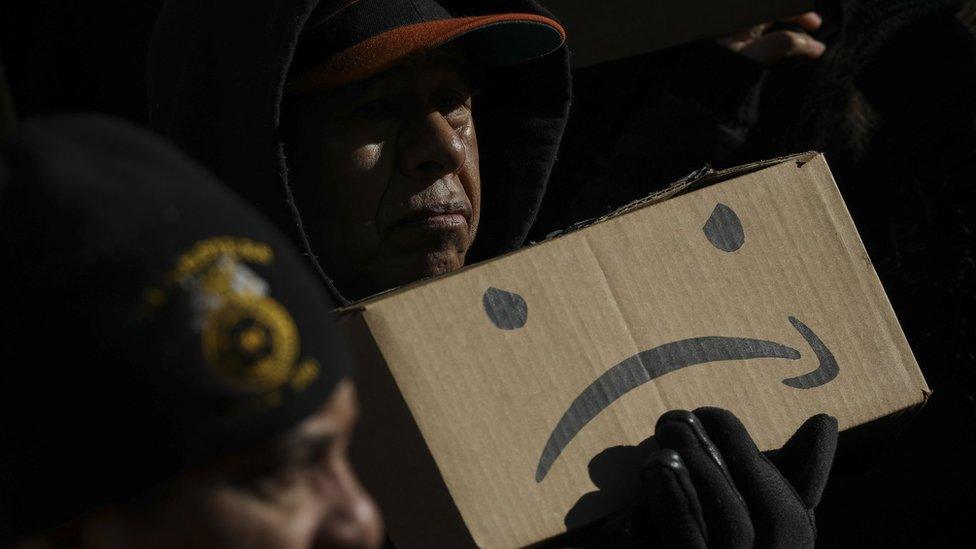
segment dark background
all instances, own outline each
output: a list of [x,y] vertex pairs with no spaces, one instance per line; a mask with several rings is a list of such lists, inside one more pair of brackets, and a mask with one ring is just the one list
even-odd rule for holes
[[142,123],[146,122],[145,58],[152,29],[163,0],[126,1],[122,0],[33,0],[8,4],[0,20],[0,52],[17,112],[21,118],[43,114],[96,111],[120,116]]
[[[868,470],[841,470],[818,513],[822,520],[821,537],[824,546],[928,546],[950,543],[975,533],[976,493],[973,424],[976,407],[973,391],[974,362],[971,311],[959,303],[972,299],[971,283],[976,267],[971,241],[975,238],[967,226],[945,225],[944,220],[958,208],[973,210],[972,202],[954,204],[955,198],[940,199],[946,183],[910,178],[890,164],[883,145],[856,166],[835,158],[832,163],[838,182],[923,369],[937,393],[924,413],[885,447],[879,448],[881,464]],[[145,59],[152,28],[163,0],[36,0],[5,8],[0,19],[0,53],[18,115],[23,118],[46,114],[95,111],[120,116],[143,124],[147,122]],[[764,92],[764,121],[735,159],[735,163],[799,152],[782,135],[794,122],[789,101],[807,72],[802,66],[786,67],[773,74]],[[953,286],[967,288],[966,293],[946,294]]]

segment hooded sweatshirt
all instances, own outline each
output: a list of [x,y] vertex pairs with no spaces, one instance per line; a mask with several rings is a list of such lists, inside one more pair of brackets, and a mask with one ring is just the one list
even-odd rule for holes
[[[150,44],[147,72],[151,125],[206,166],[293,237],[338,300],[347,302],[317,260],[301,218],[317,214],[295,201],[289,182],[286,152],[278,133],[284,84],[303,26],[319,0],[236,1],[232,0],[171,0],[161,12]],[[481,161],[482,215],[477,238],[467,257],[468,264],[520,248],[537,215],[567,119],[571,94],[568,52],[566,46],[535,61],[487,70],[486,83],[474,111]],[[516,12],[551,15],[533,0],[441,0],[441,4],[455,16]]]

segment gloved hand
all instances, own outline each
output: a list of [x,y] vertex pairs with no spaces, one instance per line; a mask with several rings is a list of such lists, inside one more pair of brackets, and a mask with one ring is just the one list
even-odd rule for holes
[[640,547],[697,548],[814,548],[816,535],[813,510],[819,502],[828,478],[837,443],[837,420],[822,413],[807,420],[776,455],[769,459],[759,451],[741,422],[731,412],[716,408],[699,408],[695,412],[673,411],[665,414],[658,420],[655,437],[661,448],[651,455],[642,474],[643,493],[632,519],[630,535]]

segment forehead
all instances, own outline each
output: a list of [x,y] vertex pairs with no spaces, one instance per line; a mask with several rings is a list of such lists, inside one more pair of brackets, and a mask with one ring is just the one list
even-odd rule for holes
[[338,383],[332,393],[320,407],[306,416],[287,432],[265,443],[240,453],[230,455],[212,464],[208,470],[226,473],[228,471],[245,476],[263,473],[269,467],[300,460],[312,448],[351,436],[359,416],[359,409],[357,396],[352,380],[346,379]]
[[315,93],[286,97],[281,104],[286,125],[295,124],[302,125],[311,117],[318,121],[320,116],[341,112],[362,102],[385,95],[409,92],[427,93],[439,86],[447,84],[462,86],[472,93],[480,86],[484,78],[482,69],[459,47],[447,45],[404,61],[384,72],[362,81],[350,83],[340,87]]
[[309,438],[317,436],[336,436],[352,430],[358,418],[359,410],[355,389],[352,381],[347,379],[342,381],[337,385],[329,399],[317,410],[308,416],[287,434],[286,438],[294,439]]

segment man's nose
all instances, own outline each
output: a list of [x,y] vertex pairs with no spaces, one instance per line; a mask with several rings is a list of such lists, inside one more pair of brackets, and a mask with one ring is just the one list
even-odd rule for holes
[[466,161],[467,155],[466,145],[458,134],[458,130],[453,127],[440,112],[434,111],[418,116],[407,124],[399,137],[400,143],[400,171],[405,175],[412,178],[435,179],[460,171]]
[[339,548],[372,549],[381,547],[384,540],[384,529],[382,519],[378,508],[372,499],[358,483],[354,477],[344,481],[342,501],[333,510],[322,525],[317,537],[316,548]]

